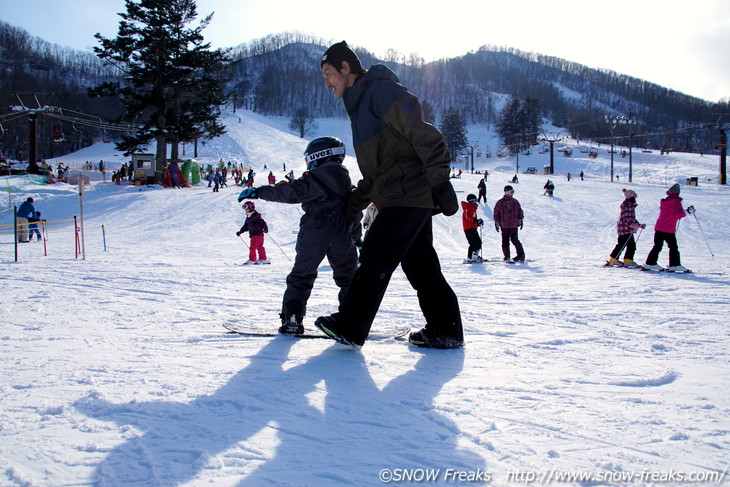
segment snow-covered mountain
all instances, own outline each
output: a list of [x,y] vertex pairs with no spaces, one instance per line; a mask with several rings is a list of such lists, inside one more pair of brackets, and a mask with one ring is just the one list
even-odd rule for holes
[[[608,182],[610,158],[604,145],[593,160],[572,142],[573,157],[555,156],[555,197],[543,196],[545,154],[520,155],[520,170],[536,166],[538,175],[521,174],[515,192],[527,215],[521,237],[531,263],[463,265],[467,247],[459,216],[434,218],[435,244],[448,280],[459,297],[468,345],[461,351],[421,350],[394,339],[372,339],[358,352],[328,340],[260,339],[228,334],[221,325],[225,321],[258,323],[275,328],[301,212],[298,206],[255,201],[271,230],[266,243],[272,266],[235,266],[246,258],[246,246],[235,234],[244,218],[233,184],[215,194],[204,184],[184,189],[109,184],[95,172],[80,202],[75,185],[36,185],[19,178],[0,180],[0,187],[12,187],[7,203],[17,205],[31,195],[48,224],[47,241],[19,245],[16,262],[11,232],[12,211],[1,212],[0,267],[0,484],[11,486],[88,485],[374,486],[385,484],[484,485],[504,486],[532,482],[574,485],[679,485],[708,480],[728,481],[730,440],[728,294],[728,188],[716,185],[717,156],[633,152],[634,183],[627,183],[627,159],[615,154],[617,181]],[[638,192],[637,219],[649,225],[638,238],[638,262],[649,252],[660,200],[670,184],[697,176],[699,186],[681,186],[685,205],[695,205],[698,213],[681,221],[678,236],[683,264],[696,273],[677,275],[600,267],[616,242],[615,224],[624,186]],[[228,134],[199,148],[200,164],[231,160],[253,165],[260,185],[270,169],[281,179],[284,164],[298,174],[304,169],[302,151],[308,142],[286,131],[287,120],[241,112],[227,115]],[[469,137],[483,147],[474,164],[476,171],[488,170],[488,205],[482,205],[484,257],[500,258],[499,239],[491,224],[492,207],[515,172],[515,159],[497,158],[494,135],[471,128]],[[415,294],[400,270],[394,275],[372,331],[380,333],[396,325],[423,326]],[[304,324],[335,310],[336,289],[326,260],[321,267]],[[126,161],[111,145],[101,143],[58,160],[78,169],[85,162],[102,160],[112,170]],[[347,122],[321,120],[319,135],[340,135],[351,148]],[[462,173],[453,183],[460,197],[475,191],[481,174]],[[72,218],[83,210],[85,260],[76,254]],[[358,173],[354,158],[345,161],[355,180]]]

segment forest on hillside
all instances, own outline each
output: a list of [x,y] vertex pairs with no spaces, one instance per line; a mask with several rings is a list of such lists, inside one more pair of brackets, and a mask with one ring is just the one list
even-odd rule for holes
[[[629,133],[634,146],[712,152],[718,141],[718,123],[725,122],[717,114],[728,113],[728,100],[712,103],[611,71],[594,69],[558,58],[503,47],[487,46],[459,57],[427,62],[416,56],[390,51],[380,60],[366,49],[354,46],[365,67],[379,62],[391,68],[403,83],[427,105],[435,124],[448,110],[456,110],[468,124],[483,124],[495,130],[502,112],[514,99],[538,101],[544,121],[562,129],[564,135],[607,143],[614,135],[617,143],[628,144]],[[21,160],[28,155],[27,110],[53,107],[38,118],[38,158],[48,158],[74,151],[97,140],[116,141],[125,128],[116,122],[121,119],[121,104],[113,98],[90,98],[87,90],[106,81],[121,79],[121,72],[115,67],[105,63],[91,52],[60,47],[30,35],[24,30],[0,20],[0,149],[7,157]],[[235,107],[248,109],[267,115],[291,117],[296,113],[311,118],[347,118],[342,103],[324,88],[318,60],[331,41],[293,32],[272,35],[229,49],[230,63],[226,89]],[[612,127],[604,121],[607,114],[629,117],[637,122],[630,127]]]

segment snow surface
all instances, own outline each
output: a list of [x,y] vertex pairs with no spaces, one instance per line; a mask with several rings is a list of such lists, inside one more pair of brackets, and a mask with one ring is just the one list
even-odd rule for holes
[[[15,263],[12,238],[5,229],[0,240],[0,486],[101,486],[374,486],[386,484],[490,485],[549,484],[582,485],[687,485],[689,475],[726,477],[730,466],[729,263],[728,189],[702,180],[717,175],[717,156],[635,153],[634,184],[625,184],[626,160],[616,156],[619,183],[607,181],[608,155],[603,147],[596,161],[575,150],[571,159],[556,155],[555,198],[543,196],[544,175],[521,175],[515,192],[526,214],[522,238],[530,263],[462,265],[467,247],[459,215],[434,218],[435,243],[447,278],[460,299],[467,344],[461,351],[422,350],[393,339],[371,339],[359,352],[327,340],[244,337],[225,333],[223,321],[267,323],[275,329],[301,212],[298,206],[256,201],[272,232],[266,244],[273,266],[234,266],[246,259],[246,247],[235,235],[244,218],[233,183],[215,194],[204,184],[188,189],[112,185],[96,179],[83,196],[85,259],[75,257],[73,226],[66,220],[81,213],[77,186],[22,183],[8,197],[16,206],[31,195],[49,223],[46,257],[43,243],[21,244]],[[680,223],[678,235],[683,264],[696,273],[677,275],[600,267],[616,242],[615,225],[624,186],[638,191],[637,219],[649,224],[638,240],[637,262],[649,252],[659,201],[670,183],[691,176],[701,177],[699,187],[683,186],[682,197],[698,211]],[[281,179],[283,163],[298,174],[305,168],[301,154],[307,142],[288,132],[285,119],[267,119],[248,112],[227,115],[229,134],[200,147],[199,162],[237,160],[253,165],[262,184],[265,164]],[[513,159],[497,159],[494,135],[471,126],[469,138],[491,146],[492,159],[477,158],[475,167],[489,170],[489,204],[482,207],[485,258],[500,257],[499,238],[491,223],[491,209],[514,172]],[[423,326],[414,292],[399,269],[394,275],[372,330],[376,333],[397,325]],[[335,311],[336,290],[327,261],[321,265],[305,323]],[[50,161],[75,164],[103,159],[111,169],[125,162],[110,144],[98,144],[79,153]],[[347,121],[321,120],[319,134],[349,138]],[[453,183],[460,197],[475,191],[480,175],[465,173]],[[520,167],[536,166],[541,173],[549,155],[520,156]],[[564,178],[583,169],[588,180]],[[356,161],[349,156],[346,164],[357,178]],[[12,212],[0,213],[0,224],[10,223]],[[584,477],[556,479],[566,473]]]

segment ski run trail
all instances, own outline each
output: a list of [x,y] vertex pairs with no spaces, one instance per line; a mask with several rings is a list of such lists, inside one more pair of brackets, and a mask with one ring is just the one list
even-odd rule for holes
[[[548,154],[520,155],[520,167],[537,166],[538,175],[521,174],[515,195],[526,213],[521,238],[530,262],[521,264],[463,265],[467,247],[459,214],[434,217],[434,238],[445,275],[459,298],[466,338],[463,351],[423,350],[396,339],[371,340],[359,352],[329,340],[245,337],[225,332],[223,321],[256,323],[276,329],[286,277],[292,266],[300,206],[255,201],[271,231],[265,242],[272,266],[233,266],[248,259],[245,245],[235,234],[245,220],[233,182],[214,194],[206,183],[185,189],[109,184],[94,170],[83,197],[85,257],[76,258],[72,218],[82,212],[77,185],[34,185],[22,177],[0,182],[13,206],[32,196],[44,219],[67,223],[49,228],[47,242],[20,244],[16,263],[12,235],[4,230],[0,246],[0,486],[242,486],[515,485],[726,485],[730,467],[730,242],[728,189],[703,178],[717,176],[718,156],[634,152],[634,183],[626,183],[627,159],[615,155],[620,182],[609,182],[607,149],[594,161],[576,149],[572,158],[556,154],[555,197],[542,195]],[[625,186],[638,192],[637,219],[648,225],[639,238],[636,260],[642,264],[651,246],[660,200],[671,183],[699,176],[700,186],[681,186],[685,206],[694,205],[698,212],[680,221],[678,235],[683,264],[695,273],[681,275],[601,267],[616,242],[615,226]],[[301,175],[306,141],[286,131],[287,121],[243,112],[225,114],[229,133],[200,147],[198,162],[235,161],[252,165],[261,185],[271,169],[280,181],[284,165]],[[398,268],[373,325],[374,334],[403,324],[417,329],[424,324],[413,289]],[[477,157],[476,170],[488,169],[488,205],[482,205],[484,258],[501,258],[500,241],[492,223],[492,209],[514,171],[514,159],[500,159]],[[326,259],[321,265],[304,323],[310,329],[318,316],[336,311],[336,288]],[[100,143],[58,160],[77,168],[87,160],[115,169],[127,160],[109,144]],[[322,120],[317,135],[339,135],[348,145],[347,165],[354,182],[359,177],[347,121]],[[476,190],[480,175],[467,172],[452,180],[460,200]],[[471,126],[469,138],[497,147],[492,134]],[[12,212],[5,211],[0,224],[12,224]],[[666,247],[659,264],[668,265]]]

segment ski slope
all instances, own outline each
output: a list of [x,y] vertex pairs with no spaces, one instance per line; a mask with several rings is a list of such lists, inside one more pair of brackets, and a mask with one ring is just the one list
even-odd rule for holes
[[[526,213],[521,239],[531,263],[462,265],[467,249],[459,215],[434,218],[435,242],[446,276],[460,300],[467,347],[458,351],[422,350],[392,339],[370,341],[358,352],[328,340],[260,339],[227,334],[223,321],[254,321],[275,327],[302,211],[298,206],[255,201],[271,231],[266,243],[272,266],[234,266],[247,259],[246,247],[235,234],[244,219],[233,183],[214,194],[206,184],[186,189],[110,185],[96,178],[83,196],[85,259],[76,258],[71,224],[48,233],[46,256],[43,243],[21,244],[16,263],[11,235],[0,238],[0,486],[375,486],[385,484],[478,485],[553,484],[576,485],[681,485],[726,482],[730,459],[730,342],[728,188],[701,181],[698,187],[682,186],[682,198],[698,212],[680,223],[678,235],[683,264],[696,272],[679,275],[600,267],[616,243],[615,225],[624,186],[638,192],[637,219],[648,224],[638,241],[637,262],[649,252],[660,198],[675,179],[716,173],[717,156],[636,154],[634,184],[607,181],[607,151],[590,161],[576,150],[572,159],[556,155],[555,198],[542,195],[546,176],[521,174],[515,195]],[[281,179],[283,164],[301,174],[306,141],[286,132],[286,121],[243,112],[227,115],[228,134],[199,148],[200,163],[234,160],[253,165],[260,185],[270,169]],[[15,206],[31,195],[47,221],[65,220],[81,213],[77,187],[62,184],[41,186],[23,183],[7,197]],[[396,271],[372,329],[377,332],[396,325],[423,326],[415,294],[400,270]],[[484,257],[500,258],[500,240],[492,225],[492,208],[514,171],[514,160],[481,157],[474,163],[478,170],[488,169],[488,205],[482,205]],[[321,266],[304,325],[335,310],[337,289],[326,261]],[[75,164],[102,159],[113,169],[126,161],[108,144],[99,144],[52,162]],[[480,175],[465,172],[452,182],[461,198],[476,190]],[[317,135],[338,135],[350,145],[347,122],[324,120]],[[471,128],[470,138],[497,147],[491,134]],[[545,165],[547,155],[520,158],[520,167]],[[357,178],[356,160],[349,156],[345,164]],[[617,173],[624,175],[625,161],[616,159]],[[3,212],[0,224],[11,223],[11,212]],[[668,263],[665,248],[659,264]],[[575,178],[582,168],[586,181]]]

